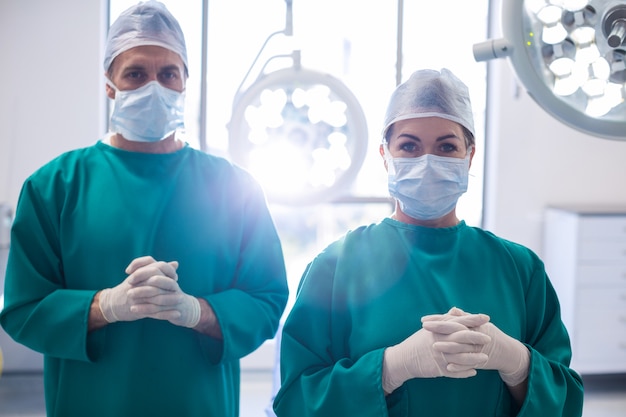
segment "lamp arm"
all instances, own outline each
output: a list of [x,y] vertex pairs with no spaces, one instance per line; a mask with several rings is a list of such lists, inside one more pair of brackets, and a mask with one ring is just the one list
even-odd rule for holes
[[473,45],[473,54],[476,61],[479,62],[487,61],[492,59],[508,57],[513,53],[513,45],[507,39],[501,38],[499,39],[492,39],[479,43]]
[[[286,36],[293,36],[293,12],[292,8],[293,0],[285,0],[286,6],[286,18],[285,27],[282,31],[277,31],[269,35],[264,42],[258,52],[253,61],[236,90],[235,95],[235,102],[237,101],[237,97],[240,95],[242,87],[248,78],[263,51],[269,42],[274,36],[282,34]],[[279,57],[291,57],[294,61],[294,66],[299,66],[300,62],[300,56],[297,50],[297,57],[294,50],[291,54],[274,56],[267,60],[259,73],[262,74],[263,70],[272,59]]]
[[273,60],[279,58],[292,58],[293,66],[296,70],[301,68],[300,55],[300,50],[294,50],[289,54],[285,54],[275,55],[269,58],[260,69],[258,79],[264,74],[264,70],[267,65]]
[[253,61],[236,90],[235,96],[237,97],[241,91],[242,87],[249,76],[252,70],[256,64],[261,54],[270,40],[272,38],[277,35],[285,33],[283,31],[278,31],[273,33],[268,36],[259,50]]
[[293,0],[285,0],[286,6],[286,23],[284,32],[286,36],[293,36],[293,17],[292,6]]

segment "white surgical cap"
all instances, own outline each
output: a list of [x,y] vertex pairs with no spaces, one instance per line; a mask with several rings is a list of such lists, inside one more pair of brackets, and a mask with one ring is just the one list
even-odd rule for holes
[[390,126],[397,121],[409,119],[429,117],[439,117],[453,121],[468,129],[474,136],[475,132],[471,104],[467,86],[446,68],[439,71],[428,69],[415,71],[408,80],[397,87],[391,97],[385,117],[383,133],[383,141]]
[[141,2],[129,8],[122,13],[111,26],[107,38],[104,59],[104,70],[108,71],[114,59],[120,54],[134,47],[150,45],[162,47],[179,54],[187,70],[188,65],[185,41],[183,33],[178,22],[161,2],[151,0],[149,1]]

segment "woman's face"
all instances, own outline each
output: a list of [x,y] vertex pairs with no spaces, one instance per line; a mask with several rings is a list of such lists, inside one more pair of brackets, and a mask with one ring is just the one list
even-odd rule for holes
[[[385,155],[386,147],[392,158],[416,158],[428,154],[444,157],[464,159],[467,155],[468,149],[464,130],[459,123],[438,117],[425,117],[398,121],[392,124],[387,135],[388,141],[387,146],[380,144],[380,153],[388,170],[388,160]],[[419,220],[404,213],[400,206],[401,202],[397,201],[393,218],[406,223],[434,227],[449,227],[459,223],[454,209],[442,217],[431,220]],[[470,149],[470,166],[474,153],[474,145]]]

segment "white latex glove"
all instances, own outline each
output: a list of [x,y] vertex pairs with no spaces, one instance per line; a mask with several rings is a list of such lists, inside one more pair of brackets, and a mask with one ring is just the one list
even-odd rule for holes
[[[483,369],[498,370],[503,381],[508,385],[512,387],[520,384],[527,378],[530,360],[530,353],[526,346],[519,341],[509,336],[503,332],[492,323],[488,322],[478,326],[468,326],[473,330],[489,336],[491,341],[483,346],[480,351],[487,355],[487,359],[475,365],[474,369]],[[467,321],[470,317],[475,315],[466,313],[459,309],[452,308],[446,315],[438,316],[428,316],[423,324],[424,328],[436,333],[440,331],[449,332],[445,324],[450,322]],[[434,349],[445,354],[449,361],[448,370],[458,372],[467,370],[467,365],[462,364],[465,360],[458,357],[463,355],[454,354],[461,348],[452,342],[444,341],[435,343]]]
[[503,381],[509,386],[513,387],[518,385],[525,381],[528,376],[530,361],[530,353],[527,347],[522,343],[516,339],[504,333],[492,323],[487,323],[476,328],[477,331],[490,336],[491,342],[485,345],[481,351],[488,356],[487,362],[476,367],[479,369],[490,369],[498,371]]
[[135,306],[136,310],[148,317],[161,320],[167,320],[173,324],[186,327],[193,328],[198,324],[201,314],[201,307],[198,299],[183,292],[176,281],[168,277],[160,275],[156,275],[147,279],[144,285],[138,286],[129,291],[134,296],[147,302]]
[[163,275],[175,280],[176,282],[178,278],[177,274],[178,262],[176,261],[169,262],[157,261],[151,256],[145,256],[143,257],[136,258],[126,267],[125,272],[130,275],[134,275],[134,283],[138,284],[144,281],[148,278],[154,275]]
[[[433,333],[423,328],[416,332],[400,343],[386,349],[384,353],[382,378],[384,392],[391,393],[409,379],[418,378],[448,377],[455,378],[466,378],[476,375],[476,371],[471,365],[479,362],[483,363],[487,360],[485,354],[479,352],[484,344],[490,343],[489,337],[482,333],[469,330],[464,324],[448,321],[447,328],[439,327],[440,333]],[[462,346],[467,355],[462,358],[468,362],[463,364],[468,368],[457,371],[448,369],[448,362],[444,354],[435,350],[433,346],[438,342],[451,342],[458,346]],[[477,320],[472,317],[472,323],[485,323],[484,319]]]
[[176,269],[178,266],[177,262],[168,263],[164,262],[157,262],[151,257],[136,258],[125,271],[130,274],[123,282],[112,288],[108,288],[101,291],[99,295],[99,306],[103,316],[108,323],[120,321],[132,321],[147,317],[147,314],[137,307],[149,301],[145,292],[138,293],[132,290],[140,286],[145,285],[147,280],[151,277],[157,275],[162,275],[168,277],[167,279],[173,280],[177,279]]
[[465,323],[467,327],[476,327],[489,321],[489,316],[484,314],[471,314],[464,311],[456,307],[452,307],[447,313],[443,314],[438,314],[423,316],[421,319],[422,323],[429,321],[452,321],[461,323]]

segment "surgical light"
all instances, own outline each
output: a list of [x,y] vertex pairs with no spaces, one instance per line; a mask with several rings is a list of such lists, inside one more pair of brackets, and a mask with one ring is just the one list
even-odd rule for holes
[[[291,54],[278,56],[292,59],[292,66],[267,73],[262,72],[249,87],[236,93],[229,128],[229,152],[233,161],[250,171],[264,187],[269,201],[291,205],[311,204],[330,201],[339,197],[345,197],[363,162],[367,151],[368,133],[364,113],[355,96],[340,80],[328,74],[303,68],[300,63],[300,50],[293,50]],[[291,1],[287,0],[287,21],[285,33],[291,35]]]
[[355,177],[365,157],[367,146],[367,133],[365,117],[355,97],[339,80],[327,74],[296,67],[291,67],[263,75],[238,98],[229,125],[229,151],[234,161],[250,170],[264,186],[270,201],[288,204],[304,204],[329,200],[345,192]]
[[502,0],[502,38],[490,40],[474,45],[474,56],[477,61],[508,57],[517,76],[533,99],[545,110],[563,123],[588,134],[608,139],[626,140],[626,5],[623,1],[603,0]]

